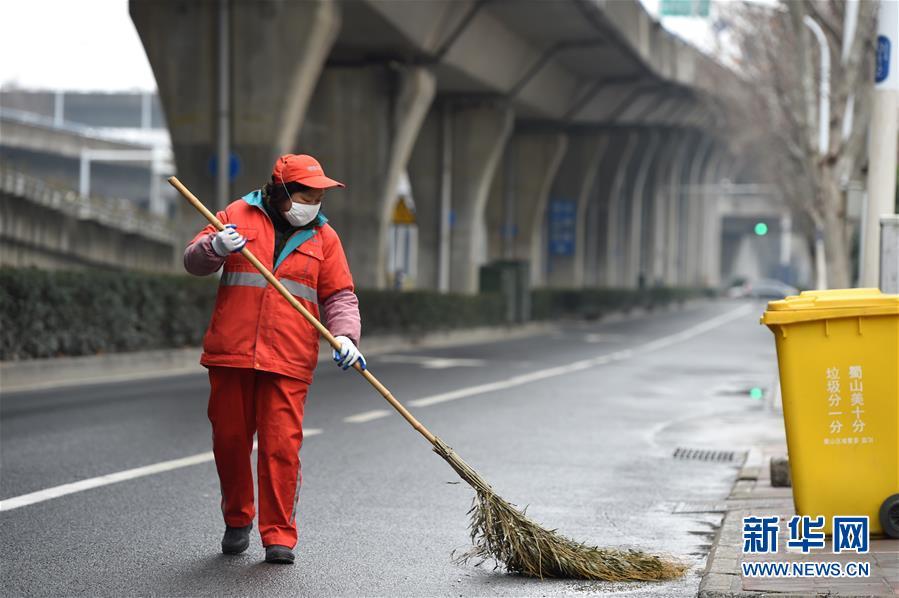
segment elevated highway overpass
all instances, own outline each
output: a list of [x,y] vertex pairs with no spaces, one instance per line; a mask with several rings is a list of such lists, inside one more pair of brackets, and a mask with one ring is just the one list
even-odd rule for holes
[[[0,112],[0,266],[31,266],[48,269],[125,268],[170,272],[173,268],[177,247],[180,242],[164,209],[153,209],[163,194],[162,174],[172,170],[165,153],[147,146],[104,137],[91,128],[69,122],[60,122],[31,112],[3,106]],[[138,203],[148,204],[149,210],[143,209]]]
[[[726,69],[662,29],[635,0],[350,0],[186,2],[178,0],[130,0],[130,11],[154,70],[180,176],[199,196],[216,207],[264,183],[277,154],[302,151],[319,156],[328,172],[348,183],[348,189],[330,193],[323,208],[342,236],[359,287],[384,287],[390,282],[386,256],[398,181],[408,171],[418,213],[418,287],[475,292],[479,264],[499,258],[529,260],[533,284],[563,286],[716,285],[720,274],[703,255],[720,251],[720,238],[700,233],[714,198],[690,189],[741,175],[745,168],[727,149],[728,111],[719,90],[739,83]],[[207,164],[217,153],[220,131],[226,135],[236,170],[227,193],[218,198]],[[185,212],[182,239],[203,223]],[[564,227],[551,215],[567,213]]]

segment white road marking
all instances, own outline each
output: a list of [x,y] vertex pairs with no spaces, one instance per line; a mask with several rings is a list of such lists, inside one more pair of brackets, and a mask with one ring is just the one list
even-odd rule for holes
[[413,364],[417,364],[427,369],[444,369],[456,367],[480,367],[486,364],[486,361],[481,359],[417,356],[401,355],[386,355],[379,358],[379,361],[387,363]]
[[[213,461],[214,454],[210,451],[194,455],[104,475],[58,486],[7,499],[0,501],[0,512],[7,511],[71,494],[120,482]],[[310,428],[303,431],[304,437],[314,436],[322,433],[322,429]],[[254,441],[253,450],[257,449],[258,443]]]
[[413,407],[424,407],[494,391],[503,390],[548,378],[559,376],[594,367],[628,359],[639,353],[661,349],[697,336],[744,316],[756,308],[752,305],[744,305],[739,308],[677,333],[648,342],[631,349],[627,349],[561,366],[541,370],[495,382],[460,389],[440,394],[413,400],[407,403]]
[[389,416],[392,412],[381,409],[379,410],[372,410],[349,416],[343,419],[344,422],[349,423],[363,423]]
[[598,343],[603,342],[618,341],[626,339],[626,336],[618,334],[596,333],[590,333],[585,335],[584,341],[588,343]]

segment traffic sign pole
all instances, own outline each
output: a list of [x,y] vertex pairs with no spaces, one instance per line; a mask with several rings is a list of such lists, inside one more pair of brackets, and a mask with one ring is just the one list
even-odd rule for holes
[[897,46],[899,42],[899,2],[881,2],[878,19],[877,60],[869,136],[869,162],[866,205],[863,227],[864,243],[861,258],[860,287],[880,287],[881,234],[880,221],[881,216],[895,213],[897,137],[897,104],[899,100],[899,74],[897,70]]

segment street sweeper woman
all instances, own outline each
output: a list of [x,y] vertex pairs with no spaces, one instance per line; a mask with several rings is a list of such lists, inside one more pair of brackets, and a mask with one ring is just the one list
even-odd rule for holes
[[[297,484],[291,493],[289,474],[273,459],[291,459],[292,452],[274,452],[291,442],[276,443],[298,430],[300,449],[302,409],[297,416],[287,385],[299,379],[303,398],[315,358],[308,355],[300,376],[280,373],[291,369],[284,357],[297,349],[283,345],[283,324],[291,319],[271,305],[268,285],[335,349],[334,356],[339,365],[355,368],[477,493],[470,513],[470,536],[475,546],[457,557],[457,562],[493,560],[510,572],[533,577],[617,581],[660,581],[681,578],[688,567],[680,561],[631,549],[602,548],[575,541],[537,524],[501,496],[447,444],[431,432],[367,369],[350,335],[360,329],[355,304],[342,315],[331,303],[339,289],[352,291],[352,284],[342,250],[337,261],[327,265],[341,247],[335,233],[324,224],[317,228],[318,246],[300,238],[296,250],[312,259],[302,262],[302,271],[294,260],[295,230],[282,249],[273,251],[274,220],[262,220],[260,214],[275,209],[296,228],[307,227],[317,213],[317,192],[299,189],[297,200],[289,186],[285,190],[293,202],[290,206],[274,197],[272,185],[242,199],[249,206],[262,205],[256,213],[237,201],[216,217],[174,176],[169,181],[213,226],[197,236],[194,243],[209,243],[202,249],[189,249],[184,261],[191,272],[213,271],[218,266],[200,268],[193,260],[204,263],[209,260],[225,261],[218,303],[207,335],[204,359],[209,366],[213,389],[210,404],[216,460],[222,484],[222,505],[227,527],[223,545],[225,552],[245,551],[253,515],[252,482],[249,459],[254,421],[259,433],[260,528],[268,562],[293,562],[291,546],[274,542],[296,542],[295,515]],[[318,164],[307,157],[286,157],[274,169],[273,186],[295,182],[320,189],[340,184],[325,177]],[[251,370],[247,376],[216,380],[215,372],[220,363],[226,373],[229,368]],[[346,331],[337,337],[317,319],[314,310],[316,298],[333,329]],[[226,286],[264,288],[262,294],[232,295]],[[255,256],[248,243],[273,255],[274,268]],[[234,349],[223,349],[222,339],[241,339]],[[255,274],[232,252],[238,251],[265,283],[249,275]],[[231,498],[235,486],[246,495],[241,501]],[[287,496],[293,497],[290,518],[286,518]],[[225,311],[239,322],[240,327],[224,320]],[[244,235],[228,227],[246,223]],[[218,446],[237,446],[232,456]],[[297,158],[299,172],[285,168]],[[317,174],[308,181],[302,167]],[[228,443],[218,439],[226,430],[230,436]],[[263,320],[262,313],[276,315],[275,320]],[[291,263],[292,267],[277,270],[281,263]],[[240,483],[228,483],[232,474]],[[298,296],[313,306],[304,307]],[[219,394],[229,398],[218,402]]]
[[226,528],[221,546],[225,554],[239,554],[247,549],[255,511],[251,456],[254,434],[258,434],[258,509],[259,529],[267,563],[293,564],[297,533],[296,520],[298,495],[302,478],[299,454],[303,439],[302,424],[306,395],[319,354],[319,333],[289,305],[240,252],[245,245],[315,317],[323,316],[342,348],[332,351],[338,366],[346,370],[358,361],[363,370],[366,362],[358,348],[361,326],[352,276],[339,237],[319,209],[326,190],[345,185],[326,176],[319,162],[309,155],[288,155],[277,158],[270,182],[227,206],[217,217],[227,227],[219,233],[212,225],[205,227],[186,248],[183,265],[190,274],[204,276],[223,269],[215,306],[203,343],[202,364],[208,368],[211,391],[208,406],[213,435],[213,449],[221,490],[221,507]]

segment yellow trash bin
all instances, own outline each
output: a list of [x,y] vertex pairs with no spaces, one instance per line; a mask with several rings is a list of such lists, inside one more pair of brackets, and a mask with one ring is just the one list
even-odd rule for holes
[[899,295],[884,295],[877,289],[849,289],[845,290],[809,291],[770,303],[761,320],[775,335],[795,508],[799,515],[826,516],[826,533],[832,533],[832,516],[868,515],[871,532],[899,537]]

